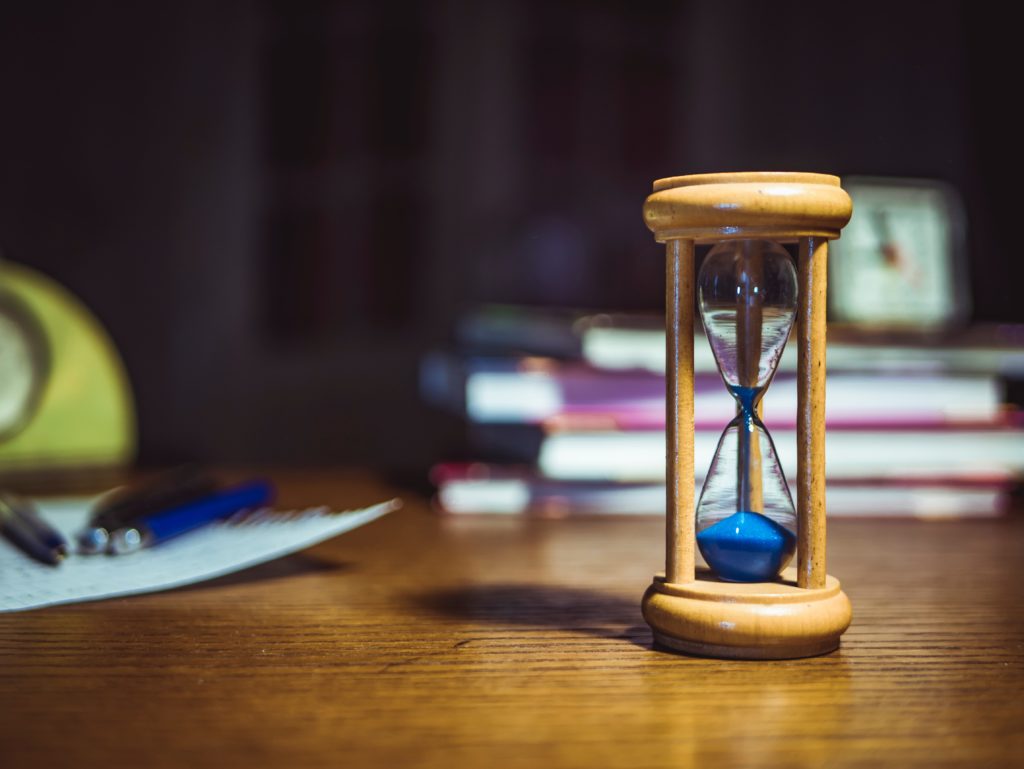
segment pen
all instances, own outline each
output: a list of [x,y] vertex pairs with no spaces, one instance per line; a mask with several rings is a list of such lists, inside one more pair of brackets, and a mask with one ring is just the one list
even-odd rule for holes
[[14,544],[30,556],[45,563],[56,566],[68,555],[67,544],[63,536],[42,520],[31,503],[8,493],[0,492],[0,528],[5,536]]
[[215,481],[195,466],[189,465],[163,473],[147,482],[117,490],[99,500],[86,527],[79,532],[76,537],[77,551],[84,554],[104,553],[109,545],[111,532],[131,524],[144,515],[172,509],[209,495],[216,489]]
[[142,516],[130,525],[119,528],[110,534],[109,552],[118,555],[134,552],[142,548],[157,544],[233,514],[244,509],[260,507],[269,503],[273,495],[273,486],[267,481],[256,481],[212,494],[174,508]]

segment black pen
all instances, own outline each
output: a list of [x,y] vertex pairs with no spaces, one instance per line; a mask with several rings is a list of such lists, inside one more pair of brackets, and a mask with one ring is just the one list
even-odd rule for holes
[[132,524],[111,532],[109,552],[115,555],[127,554],[181,535],[246,509],[256,509],[271,503],[275,488],[267,481],[259,480],[220,491],[169,510],[156,511],[142,517]]
[[85,554],[97,554],[106,552],[110,543],[110,535],[115,531],[130,525],[143,516],[179,506],[204,497],[217,490],[215,481],[196,466],[189,465],[165,472],[146,482],[116,490],[98,501],[88,524],[76,537],[77,552]]
[[42,520],[31,503],[8,493],[0,492],[0,529],[8,539],[25,553],[45,563],[56,566],[68,555],[67,543],[62,535]]

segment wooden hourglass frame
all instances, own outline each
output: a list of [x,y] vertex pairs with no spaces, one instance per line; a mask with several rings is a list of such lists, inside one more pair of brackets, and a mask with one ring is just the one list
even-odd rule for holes
[[[814,656],[835,650],[851,619],[851,606],[838,581],[825,572],[826,546],[824,454],[825,448],[825,389],[826,287],[828,240],[837,238],[853,212],[851,202],[836,176],[808,173],[760,172],[689,175],[658,180],[644,205],[645,221],[659,243],[666,243],[667,427],[666,574],[656,575],[641,604],[658,646],[702,656],[748,659],[781,659]],[[798,351],[797,474],[797,565],[770,582],[727,582],[695,564],[693,342],[694,325],[695,246],[733,239],[798,243],[796,339]]]

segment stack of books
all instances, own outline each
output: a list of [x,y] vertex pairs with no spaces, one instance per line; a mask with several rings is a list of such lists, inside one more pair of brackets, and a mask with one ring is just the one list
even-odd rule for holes
[[[465,415],[474,462],[444,462],[433,469],[438,509],[451,513],[525,513],[557,515],[577,513],[664,514],[665,422],[664,334],[654,319],[543,313],[496,307],[470,317],[460,335],[460,354],[433,354],[422,364],[422,391],[429,401]],[[901,344],[838,340],[828,345],[826,473],[829,515],[949,517],[999,515],[1007,509],[1013,488],[1024,474],[1024,422],[1016,409],[1005,403],[1004,384],[1007,378],[1024,378],[1024,345],[987,338],[984,343]],[[695,339],[695,462],[697,495],[721,434],[735,414],[735,404],[719,376],[705,337]],[[763,413],[784,470],[795,493],[796,356],[789,348],[764,398]]]

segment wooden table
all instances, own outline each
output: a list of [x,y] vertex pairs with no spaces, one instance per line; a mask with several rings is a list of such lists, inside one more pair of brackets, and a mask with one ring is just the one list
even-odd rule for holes
[[[1021,521],[947,522],[844,520],[831,522],[830,572],[839,576],[854,604],[854,622],[837,654],[792,662],[729,662],[684,657],[653,650],[639,611],[639,596],[662,563],[662,522],[649,519],[534,520],[436,517],[422,500],[407,497],[403,511],[299,555],[208,584],[161,594],[0,616],[0,767],[462,767],[961,766],[1024,765],[1024,525]],[[281,474],[284,503],[359,506],[390,497],[395,491],[363,475],[332,473]]]

